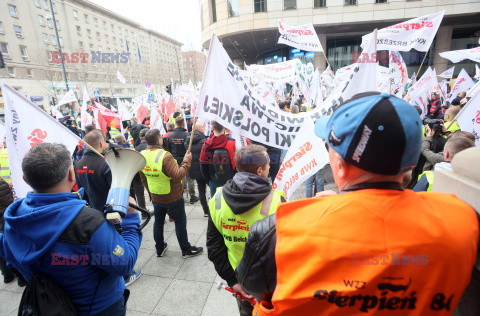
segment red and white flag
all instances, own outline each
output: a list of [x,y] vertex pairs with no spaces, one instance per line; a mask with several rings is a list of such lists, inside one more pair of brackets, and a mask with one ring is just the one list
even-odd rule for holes
[[318,37],[312,23],[307,24],[303,25],[293,26],[286,24],[279,20],[279,26],[278,31],[280,35],[278,42],[280,44],[285,44],[289,46],[297,48],[305,51],[314,52],[322,52],[324,51],[321,45]]
[[465,70],[466,69],[462,69],[459,74],[451,90],[451,95],[449,101],[451,102],[456,98],[459,93],[464,92],[468,92],[469,89],[474,86],[474,82]]
[[22,161],[27,152],[34,146],[46,142],[64,144],[72,154],[80,138],[73,133],[67,128],[19,93],[9,85],[2,84],[1,88],[5,102],[5,119],[7,132],[7,145],[9,164],[15,199],[23,198],[31,189],[23,179],[23,172],[21,167]]
[[475,47],[475,48],[460,50],[451,51],[443,52],[439,54],[440,56],[449,60],[454,63],[457,63],[462,61],[466,59],[469,59],[475,62],[480,63],[480,47]]
[[461,130],[464,131],[469,132],[475,135],[476,141],[476,146],[480,146],[480,93],[478,93],[471,98],[457,115],[455,118],[459,125]]
[[73,90],[69,90],[60,100],[58,104],[58,107],[63,105],[66,104],[73,102],[78,102],[78,101],[75,95]]
[[127,83],[126,82],[126,80],[121,73],[117,70],[117,79],[123,84]]
[[446,79],[451,79],[453,77],[455,66],[454,66],[450,68],[439,75],[437,76],[439,76]]

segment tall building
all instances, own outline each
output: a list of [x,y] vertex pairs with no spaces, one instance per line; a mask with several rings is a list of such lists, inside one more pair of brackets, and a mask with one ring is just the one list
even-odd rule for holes
[[206,64],[206,57],[203,53],[196,51],[188,51],[182,53],[183,61],[183,71],[184,75],[183,82],[187,82],[190,80],[195,84],[199,82],[199,81],[203,81],[203,76]]
[[[57,0],[53,2],[55,20],[57,24],[60,47],[64,55],[69,88],[74,90],[79,98],[83,97],[83,87],[86,86],[89,93],[105,97],[132,97],[145,92],[152,93],[157,90],[160,94],[171,80],[181,81],[183,64],[180,51],[182,43],[157,32],[143,27],[137,23],[86,0]],[[66,92],[56,35],[49,0],[13,0],[0,3],[0,49],[7,67],[0,70],[0,82],[5,82],[13,87],[39,105],[47,108],[52,98],[61,98]],[[117,69],[127,81],[123,85],[117,78]],[[150,88],[146,88],[146,81],[151,83]],[[4,102],[0,96],[0,105]]]
[[[212,33],[217,35],[234,63],[240,66],[245,62],[249,64],[254,63],[267,64],[297,58],[305,62],[311,62],[321,69],[325,68],[325,58],[322,53],[312,53],[277,44],[278,38],[278,19],[291,25],[313,24],[329,61],[334,70],[352,63],[352,56],[360,50],[361,37],[377,28],[378,29],[420,16],[446,10],[445,16],[424,63],[434,66],[439,74],[452,65],[449,61],[439,56],[440,52],[452,50],[471,48],[479,46],[480,30],[480,0],[474,0],[200,0],[203,48],[208,49]],[[411,73],[417,70],[426,54],[421,52],[411,51],[402,54]],[[456,64],[455,75],[464,67],[470,74],[474,74],[474,63],[469,60]]]

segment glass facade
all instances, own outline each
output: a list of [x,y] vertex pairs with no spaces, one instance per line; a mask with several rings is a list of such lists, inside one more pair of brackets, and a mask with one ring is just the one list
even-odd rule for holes
[[265,12],[267,11],[266,4],[266,0],[254,0],[254,12],[256,13],[261,12]]
[[238,0],[229,0],[227,1],[228,11],[228,17],[237,17],[239,14],[239,4]]
[[288,47],[284,47],[274,50],[270,51],[266,53],[259,55],[257,60],[257,64],[269,64],[287,61],[287,60],[298,59],[303,63],[314,63],[314,52],[309,52],[303,51],[299,49]]

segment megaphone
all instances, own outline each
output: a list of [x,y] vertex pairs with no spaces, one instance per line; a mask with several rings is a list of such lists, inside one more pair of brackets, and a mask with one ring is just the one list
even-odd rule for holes
[[106,219],[114,225],[121,224],[123,218],[127,213],[129,205],[128,198],[129,200],[131,183],[135,175],[146,166],[146,159],[139,153],[132,149],[118,148],[114,148],[105,155],[106,162],[111,169],[112,179],[111,187],[108,194],[106,207],[104,211],[106,215]]

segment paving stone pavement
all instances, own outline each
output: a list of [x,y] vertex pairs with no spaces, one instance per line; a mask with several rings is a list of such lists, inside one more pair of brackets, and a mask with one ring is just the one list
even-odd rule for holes
[[[137,316],[144,315],[170,315],[181,316],[185,315],[212,316],[238,315],[238,311],[235,298],[225,290],[217,291],[217,283],[221,280],[207,256],[206,243],[207,218],[203,217],[203,212],[199,201],[192,206],[186,198],[187,229],[190,243],[204,248],[203,254],[192,258],[183,259],[175,234],[174,223],[166,221],[164,234],[168,247],[164,257],[156,258],[153,236],[153,219],[144,230],[143,239],[135,269],[142,269],[142,275],[139,279],[129,286],[131,293],[127,307],[127,315]],[[5,285],[0,279],[0,316],[16,315],[23,289],[14,282]],[[326,190],[336,190],[329,168],[326,169]],[[291,200],[295,200],[305,197],[305,191],[303,184],[294,194]],[[153,205],[147,201],[147,208],[153,212]]]

